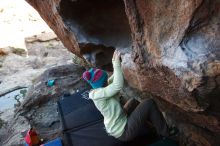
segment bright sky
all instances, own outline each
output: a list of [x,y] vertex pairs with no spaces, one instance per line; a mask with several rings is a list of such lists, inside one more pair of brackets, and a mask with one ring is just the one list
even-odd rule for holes
[[24,38],[26,37],[35,35],[45,31],[46,32],[51,32],[51,30],[42,19],[34,8],[29,5],[25,0],[0,0],[0,48],[6,47],[9,46],[21,48],[25,48],[24,42]]

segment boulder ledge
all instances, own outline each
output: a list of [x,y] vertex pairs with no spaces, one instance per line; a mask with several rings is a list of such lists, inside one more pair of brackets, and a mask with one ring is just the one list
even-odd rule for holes
[[[150,0],[146,1],[140,0],[74,0],[25,0],[35,8],[60,39],[68,50],[82,58],[83,47],[79,45],[89,43],[110,47],[119,48],[123,52],[122,65],[125,77],[130,87],[135,88],[139,91],[152,95],[166,114],[169,120],[177,125],[181,134],[180,145],[195,146],[193,145],[209,146],[220,145],[220,99],[220,92],[220,0]],[[96,59],[100,58],[97,53]]]

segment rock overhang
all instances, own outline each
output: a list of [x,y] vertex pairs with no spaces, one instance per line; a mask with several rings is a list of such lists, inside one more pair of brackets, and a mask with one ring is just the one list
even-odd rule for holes
[[[181,116],[172,111],[181,109],[182,119],[186,119],[189,121],[178,121],[178,123],[186,123],[203,131],[202,134],[206,134],[207,129],[213,132],[218,129],[219,107],[220,103],[218,99],[219,93],[219,40],[219,0],[192,0],[180,1],[182,0],[160,1],[125,0],[121,1],[122,11],[127,13],[124,18],[128,19],[128,27],[131,31],[132,40],[129,46],[132,46],[128,54],[123,57],[122,65],[125,72],[126,80],[134,87],[144,92],[146,91],[154,94],[163,105],[170,105],[166,108],[173,107],[166,113],[171,113],[181,120]],[[125,37],[113,29],[113,25],[109,25],[108,20],[97,23],[97,19],[108,17],[101,17],[109,14],[109,19],[111,10],[107,13],[108,8],[117,9],[114,7],[119,1],[107,1],[106,3],[101,1],[75,0],[70,1],[58,0],[42,1],[38,0],[26,0],[33,4],[41,15],[57,34],[68,49],[79,56],[83,44],[92,48],[102,45],[104,45],[103,51],[109,46],[119,47],[116,42],[119,41],[123,44]],[[201,139],[192,139],[198,143],[204,144],[203,140],[210,139],[205,136],[201,136]],[[102,7],[109,2],[110,5],[100,14],[97,8]],[[200,110],[200,104],[206,102],[211,106]],[[92,19],[94,19],[90,29],[88,21],[90,15]],[[194,121],[192,115],[200,116]],[[52,11],[45,13],[45,7]],[[111,24],[117,20],[114,15]],[[200,135],[197,131],[193,130],[193,134]],[[52,3],[57,3],[55,8]],[[212,120],[211,115],[215,115]],[[211,119],[210,121],[201,119]],[[189,119],[186,113],[190,115]],[[195,122],[201,120],[201,123]],[[74,6],[77,9],[73,10]],[[111,32],[106,31],[111,29]],[[115,37],[118,38],[115,42]],[[209,93],[216,93],[211,95]],[[80,12],[82,12],[83,18]]]
[[131,33],[127,18],[125,11],[124,4],[123,0],[92,0],[94,1],[88,0],[61,0],[59,7],[59,12],[65,24],[69,29],[76,37],[78,43],[87,43],[100,44],[104,45],[108,47],[111,46],[117,48],[131,48]]

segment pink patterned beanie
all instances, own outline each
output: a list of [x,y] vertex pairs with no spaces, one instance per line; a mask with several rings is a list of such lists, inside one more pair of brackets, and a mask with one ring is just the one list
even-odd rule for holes
[[96,89],[97,88],[103,87],[107,80],[108,76],[106,71],[99,69],[92,68],[89,70],[84,72],[83,75],[83,79],[87,81],[92,87],[92,88]]

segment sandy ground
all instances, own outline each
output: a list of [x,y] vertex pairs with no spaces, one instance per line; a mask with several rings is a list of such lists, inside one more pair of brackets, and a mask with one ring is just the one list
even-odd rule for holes
[[[0,95],[6,91],[17,86],[29,86],[36,77],[40,74],[46,69],[52,66],[60,65],[65,64],[70,60],[72,56],[62,44],[59,40],[56,39],[56,36],[39,15],[37,11],[32,7],[24,0],[0,0]],[[30,39],[31,36],[37,36],[45,41],[44,43],[37,42],[37,39]],[[24,50],[25,55],[18,54],[19,49]],[[1,50],[7,52],[7,55],[1,55]],[[29,38],[29,42],[27,42],[27,38]],[[17,50],[18,53],[12,51]]]
[[[52,67],[67,64],[71,64],[74,56],[65,48],[61,42],[33,8],[24,0],[0,0],[0,103],[1,104],[6,102],[1,102],[5,98],[1,98],[1,95],[18,87],[30,87],[38,76],[42,74],[46,70]],[[3,110],[0,109],[0,145],[8,146],[9,145],[11,146],[14,141],[15,145],[19,145],[18,142],[19,141],[23,142],[23,137],[20,133],[28,129],[30,125],[27,121],[28,120],[21,117],[13,124],[14,110],[14,106],[7,102]],[[15,98],[9,96],[7,98]],[[10,137],[8,137],[8,133],[10,133]],[[7,126],[12,125],[14,126]]]
[[39,34],[42,32],[50,32],[52,31],[46,24],[39,15],[35,9],[28,4],[25,0],[0,0],[0,48],[10,46],[20,48],[25,48],[24,38],[30,36],[37,34]]

